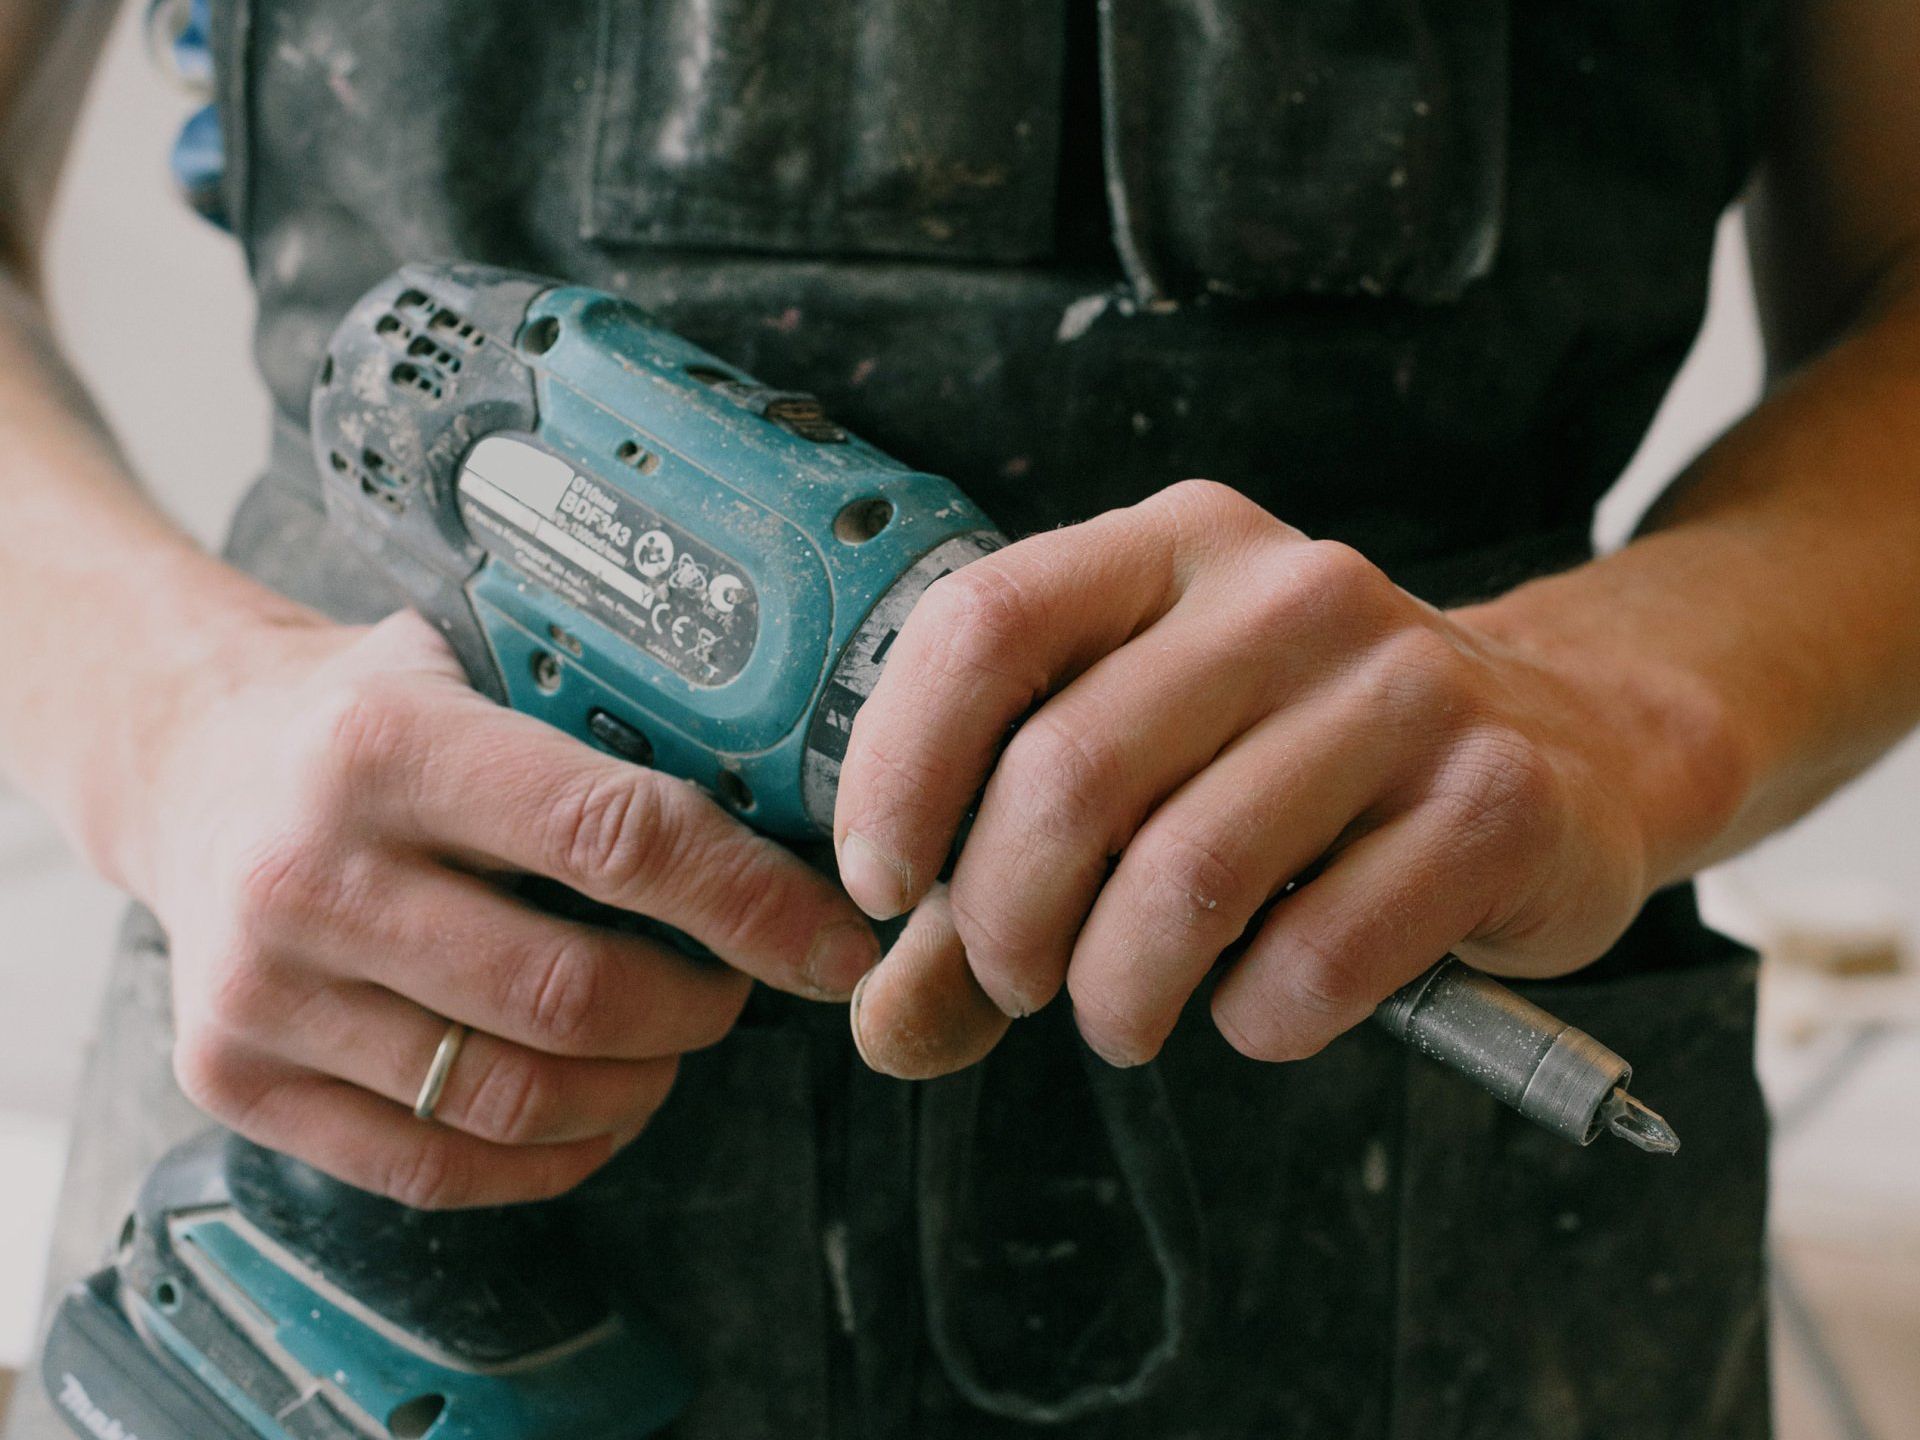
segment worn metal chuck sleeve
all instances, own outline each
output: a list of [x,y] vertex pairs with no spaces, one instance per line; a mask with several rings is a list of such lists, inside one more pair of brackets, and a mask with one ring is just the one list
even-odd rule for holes
[[1629,1082],[1632,1070],[1622,1058],[1580,1030],[1560,1020],[1489,977],[1449,956],[1382,1003],[1373,1018],[1405,1043],[1474,1081],[1492,1095],[1553,1132],[1584,1146],[1605,1127],[1603,1108],[1615,1089]]

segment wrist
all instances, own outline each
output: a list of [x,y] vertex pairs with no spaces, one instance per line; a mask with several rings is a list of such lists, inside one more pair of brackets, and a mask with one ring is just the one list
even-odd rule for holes
[[88,683],[79,704],[68,704],[68,724],[48,745],[55,769],[53,807],[82,856],[104,877],[148,900],[156,850],[165,846],[166,817],[179,801],[181,761],[222,706],[278,660],[303,633],[331,629],[325,620],[223,563],[184,545],[142,556],[125,593],[139,595],[138,612],[106,623],[117,653],[109,662],[74,669]]
[[1758,763],[1736,706],[1707,673],[1686,663],[1683,649],[1669,645],[1662,626],[1643,633],[1600,587],[1589,593],[1578,571],[1520,587],[1493,601],[1452,612],[1451,616],[1541,678],[1558,698],[1568,738],[1590,760],[1599,781],[1619,798],[1642,842],[1648,891],[1677,882],[1719,857],[1720,846],[1752,795]]

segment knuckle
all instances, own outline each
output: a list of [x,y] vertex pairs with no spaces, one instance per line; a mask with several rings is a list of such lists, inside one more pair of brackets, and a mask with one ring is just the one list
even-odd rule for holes
[[504,1050],[495,1056],[480,1078],[467,1107],[468,1130],[495,1143],[515,1145],[535,1143],[549,1135],[560,1106],[560,1085],[552,1067],[536,1056],[517,1050]]
[[412,708],[398,685],[378,679],[354,681],[339,688],[314,711],[320,737],[320,781],[343,790],[376,783],[389,774],[408,749],[413,719]]
[[1212,516],[1225,512],[1232,513],[1246,512],[1265,513],[1242,493],[1223,483],[1203,477],[1191,477],[1167,486],[1145,503]]
[[1248,903],[1253,888],[1247,866],[1215,838],[1169,827],[1151,837],[1141,847],[1140,863],[1146,878],[1145,894],[1151,910],[1179,932],[1208,931],[1229,926],[1237,933],[1251,907]]
[[581,939],[571,937],[525,967],[521,994],[509,1002],[515,1012],[525,1017],[527,1029],[537,1045],[553,1054],[591,1054],[604,1022],[608,971],[603,956]]
[[205,967],[206,984],[202,1002],[209,1022],[223,1031],[239,1034],[252,1032],[265,1022],[271,1024],[284,1014],[277,980],[269,959],[251,947],[240,943],[217,955]]
[[559,1054],[593,1051],[607,1013],[609,968],[606,957],[587,939],[569,939],[554,950],[543,966],[536,966],[538,982],[532,1003],[533,1030]]
[[1401,626],[1377,646],[1365,676],[1372,689],[1372,704],[1385,713],[1427,716],[1439,713],[1453,714],[1466,699],[1461,654],[1448,640],[1426,625]]
[[1309,934],[1295,934],[1289,941],[1290,954],[1282,994],[1284,1004],[1318,1017],[1333,1019],[1351,1014],[1354,1009],[1370,1005],[1370,976],[1353,948]]
[[945,642],[932,650],[954,670],[962,673],[983,670],[999,674],[1012,668],[1011,660],[1027,642],[1033,629],[1028,596],[1008,567],[985,558],[939,579],[928,589],[909,622],[917,619]]
[[1470,844],[1531,845],[1543,838],[1555,811],[1556,778],[1549,759],[1523,736],[1506,729],[1486,729],[1455,750],[1440,783],[1438,800],[1446,825],[1460,840]]
[[1321,588],[1333,591],[1346,591],[1374,588],[1383,581],[1382,573],[1359,551],[1346,543],[1330,540],[1313,540],[1301,547],[1295,562],[1303,566]]
[[1280,541],[1287,552],[1307,542],[1307,537],[1238,490],[1207,478],[1189,478],[1169,487],[1147,500],[1142,508],[1162,512],[1157,516],[1174,539],[1174,550],[1183,552],[1197,546],[1209,549],[1239,551],[1249,545]]
[[307,832],[293,831],[261,844],[243,859],[234,885],[235,919],[242,933],[255,936],[275,933],[289,926],[306,926],[330,913],[339,899],[340,870],[326,861],[323,844]]
[[1025,1010],[1038,1009],[1051,992],[1044,994],[1028,993],[1037,977],[1027,973],[1040,968],[1042,954],[1051,947],[1039,927],[1023,921],[989,896],[986,904],[972,887],[954,887],[948,896],[954,931],[961,942],[970,966],[1006,983]]
[[1262,582],[1255,613],[1263,627],[1273,631],[1316,634],[1328,641],[1362,642],[1378,631],[1386,599],[1396,593],[1390,581],[1360,553],[1340,541],[1304,540],[1272,548],[1256,565]]
[[1284,558],[1288,572],[1283,590],[1293,604],[1343,630],[1374,627],[1398,591],[1374,563],[1351,546],[1336,540],[1311,540],[1289,548]]
[[1123,792],[1127,769],[1120,750],[1092,726],[1077,726],[1043,711],[1018,729],[996,768],[996,788],[1011,797],[1042,832],[1058,839],[1084,838],[1090,829],[1105,829],[1108,809]]
[[378,1189],[387,1197],[409,1208],[430,1211],[456,1208],[465,1203],[470,1192],[468,1179],[446,1132],[426,1129],[417,1143],[406,1147],[388,1164]]
[[667,867],[679,846],[684,829],[674,797],[678,789],[663,783],[653,772],[609,769],[557,798],[548,849],[559,878],[578,880],[586,887],[626,891]]
[[1230,997],[1224,992],[1216,995],[1212,1011],[1216,1027],[1237,1051],[1257,1060],[1279,1063],[1307,1059],[1322,1049],[1331,1035],[1357,1019],[1371,1005],[1368,976],[1356,956],[1340,945],[1308,935],[1289,935],[1285,950],[1269,962],[1267,971],[1234,990]]
[[201,1028],[182,1032],[174,1048],[172,1067],[175,1080],[181,1091],[195,1106],[217,1119],[233,1121],[245,1110],[248,1100],[242,1068],[231,1044],[214,1029]]

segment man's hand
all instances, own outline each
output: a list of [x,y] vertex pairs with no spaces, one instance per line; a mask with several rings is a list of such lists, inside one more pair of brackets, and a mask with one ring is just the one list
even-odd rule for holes
[[[358,1185],[427,1208],[534,1200],[572,1187],[639,1131],[666,1095],[679,1054],[717,1042],[735,1021],[753,976],[796,993],[843,998],[878,954],[870,928],[835,887],[780,847],[748,831],[690,785],[603,755],[471,692],[443,641],[419,618],[403,613],[366,632],[312,622],[255,636],[242,672],[170,719],[147,789],[125,797],[110,866],[153,906],[172,940],[179,1079],[187,1094],[224,1124]],[[664,945],[547,915],[514,898],[511,878],[546,875],[600,901],[662,920],[692,935],[735,968],[691,961]],[[431,1125],[408,1111],[449,1020],[472,1026]]]
[[858,997],[855,1030],[869,1062],[892,1073],[927,1076],[970,1061],[1065,985],[1087,1042],[1115,1064],[1139,1064],[1157,1053],[1189,997],[1244,933],[1249,943],[1213,991],[1212,1017],[1228,1040],[1248,1055],[1274,1061],[1309,1056],[1450,949],[1497,973],[1560,974],[1596,958],[1623,929],[1666,868],[1664,815],[1678,800],[1671,742],[1703,709],[1685,678],[1614,658],[1583,668],[1498,634],[1497,611],[1443,613],[1409,596],[1349,547],[1312,541],[1221,485],[1188,481],[1136,507],[1019,543],[936,583],[910,618],[853,730],[837,807],[836,842],[846,888],[873,917],[898,915],[926,897],[969,808],[980,803],[947,892],[936,891]]

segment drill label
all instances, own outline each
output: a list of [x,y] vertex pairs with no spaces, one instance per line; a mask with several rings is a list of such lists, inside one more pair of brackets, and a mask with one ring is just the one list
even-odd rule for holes
[[809,731],[803,765],[803,797],[809,817],[830,833],[839,777],[856,713],[876,685],[886,657],[914,605],[935,581],[999,547],[1005,542],[994,532],[980,531],[951,538],[921,558],[898,579],[876,603],[847,646],[827,683]]
[[750,581],[730,560],[628,495],[579,472],[561,458],[517,439],[493,435],[474,447],[459,478],[460,508],[471,535],[482,547],[624,637],[693,686],[724,686],[744,669],[758,637],[758,596]]

